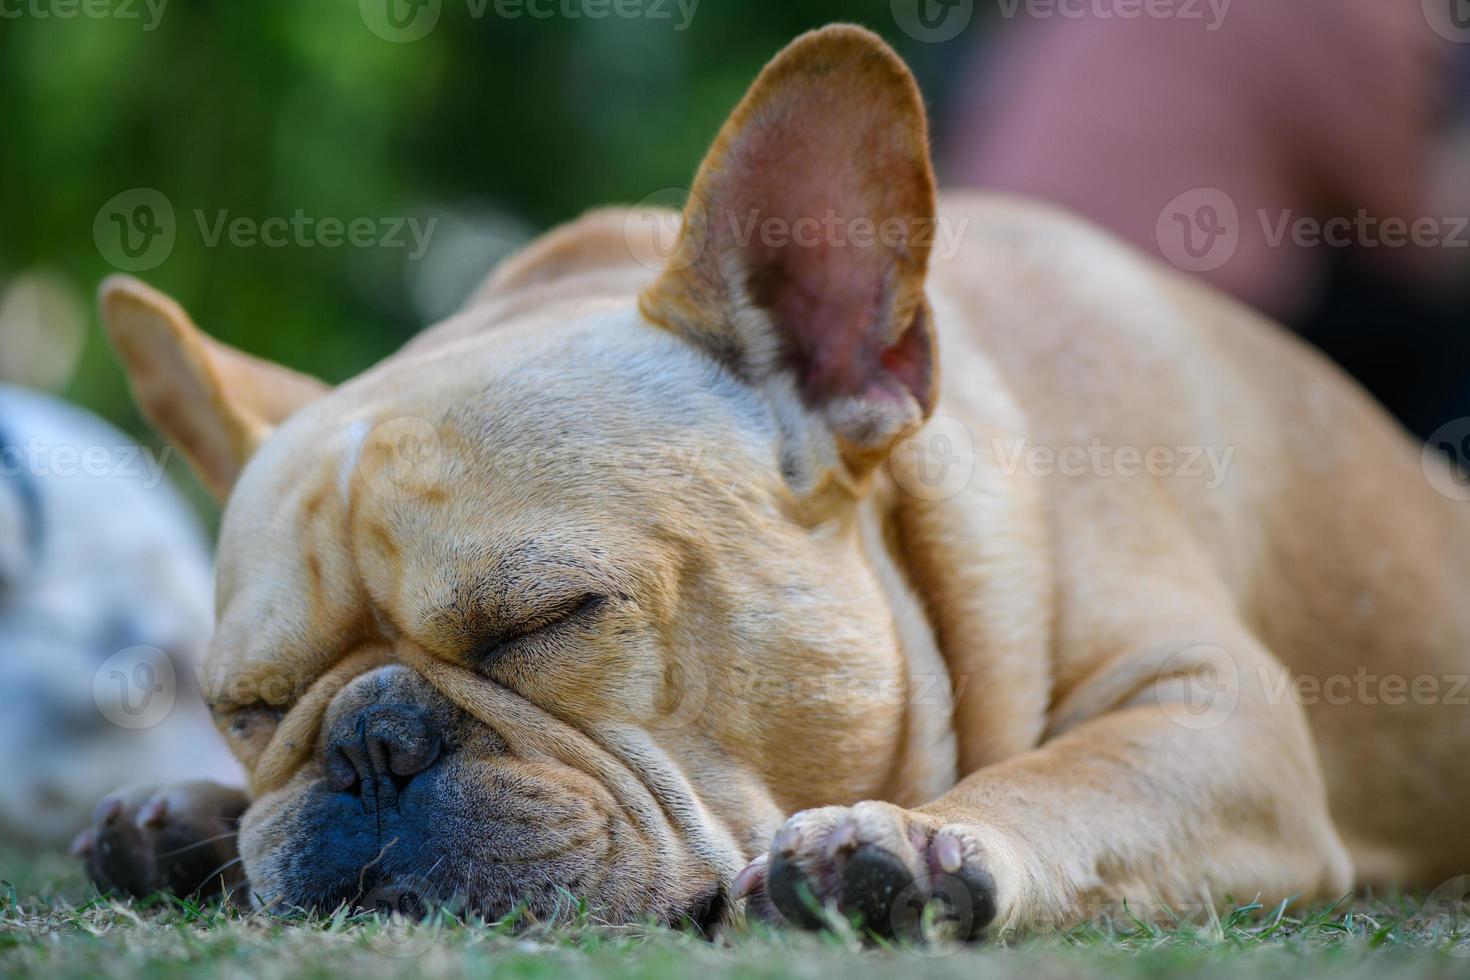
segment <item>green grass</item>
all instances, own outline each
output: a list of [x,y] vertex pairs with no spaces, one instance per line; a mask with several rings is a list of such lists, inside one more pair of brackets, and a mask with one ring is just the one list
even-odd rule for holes
[[259,976],[349,978],[463,975],[555,980],[563,978],[720,978],[838,977],[844,980],[901,976],[972,978],[1171,977],[1446,977],[1470,975],[1470,934],[1463,917],[1425,917],[1414,899],[1344,901],[1330,908],[1299,910],[1242,906],[1207,926],[1159,926],[1126,919],[1001,944],[927,949],[866,945],[851,930],[818,936],[763,929],[741,931],[711,943],[697,936],[655,928],[612,928],[596,925],[575,912],[562,924],[521,928],[447,921],[408,925],[371,916],[337,916],[301,922],[178,901],[121,902],[94,894],[67,859],[57,856],[23,857],[0,853],[0,977],[186,977],[192,979]]

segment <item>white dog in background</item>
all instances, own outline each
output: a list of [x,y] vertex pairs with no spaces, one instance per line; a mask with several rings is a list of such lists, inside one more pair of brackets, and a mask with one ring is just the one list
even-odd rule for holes
[[212,570],[206,537],[189,507],[162,474],[165,460],[94,416],[48,395],[0,384],[0,775],[0,842],[15,845],[62,845],[86,825],[96,800],[121,785],[211,773],[233,766],[204,709],[196,666],[212,628]]

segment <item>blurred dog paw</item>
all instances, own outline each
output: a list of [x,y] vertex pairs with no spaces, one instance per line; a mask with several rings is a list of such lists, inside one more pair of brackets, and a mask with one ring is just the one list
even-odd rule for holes
[[140,898],[160,891],[182,897],[244,896],[246,883],[237,848],[238,824],[249,803],[244,791],[205,781],[196,781],[156,787],[128,788],[109,795],[96,806],[91,825],[76,837],[71,852],[82,860],[89,876],[99,890]]

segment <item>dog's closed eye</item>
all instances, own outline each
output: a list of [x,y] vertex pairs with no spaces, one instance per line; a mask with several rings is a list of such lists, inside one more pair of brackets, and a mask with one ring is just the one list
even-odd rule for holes
[[233,704],[211,703],[209,707],[217,725],[231,742],[236,751],[248,758],[260,754],[273,735],[284,713],[282,708],[262,701],[237,705]]
[[527,618],[510,626],[499,627],[487,635],[478,638],[471,653],[471,660],[481,668],[488,667],[511,652],[524,641],[550,634],[558,629],[588,620],[602,610],[606,604],[606,596],[594,593],[579,594],[535,612]]

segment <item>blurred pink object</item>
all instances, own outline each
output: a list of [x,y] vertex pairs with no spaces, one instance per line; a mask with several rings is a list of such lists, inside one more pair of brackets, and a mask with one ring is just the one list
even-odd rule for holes
[[[1090,218],[1155,254],[1170,252],[1159,240],[1161,213],[1180,195],[1203,188],[1221,192],[1237,209],[1239,242],[1227,262],[1200,274],[1274,316],[1290,318],[1311,303],[1330,249],[1294,243],[1290,234],[1274,244],[1284,221],[1367,215],[1377,219],[1441,218],[1432,195],[1433,141],[1447,87],[1450,42],[1434,32],[1416,0],[1228,0],[1191,5],[1201,19],[1118,16],[1127,3],[1069,0],[1052,6],[1018,0],[1017,22],[1003,27],[995,56],[968,80],[951,123],[946,181],[1047,198]],[[1408,246],[1367,251],[1396,275],[1431,274],[1437,250]]]

